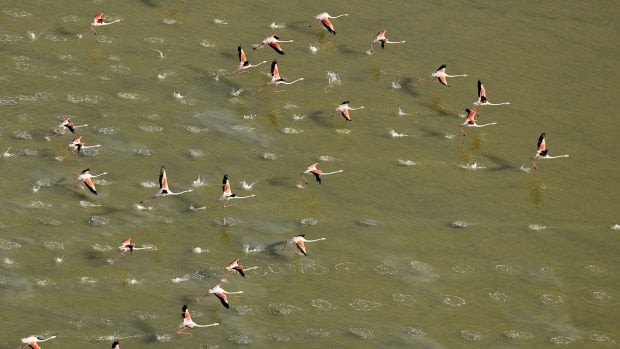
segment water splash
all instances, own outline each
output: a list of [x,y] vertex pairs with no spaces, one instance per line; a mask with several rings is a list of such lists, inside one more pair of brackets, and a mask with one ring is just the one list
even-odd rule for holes
[[286,28],[286,24],[284,23],[277,23],[273,22],[268,26],[272,29],[281,29]]
[[404,166],[414,166],[418,164],[417,162],[410,160],[397,159],[398,164]]
[[310,43],[308,47],[309,51],[313,54],[316,54],[318,52],[319,48],[315,46],[314,46],[311,44]]
[[326,74],[328,82],[328,85],[333,86],[342,84],[341,75],[337,73],[328,71]]
[[410,136],[408,135],[403,133],[399,133],[394,130],[394,129],[389,128],[388,131],[389,135],[393,138],[400,138]]
[[211,252],[207,249],[202,248],[202,247],[197,246],[192,249],[192,252],[196,254],[208,253]]
[[213,23],[222,25],[226,25],[228,24],[226,20],[215,18],[213,21]]
[[458,166],[464,169],[475,171],[476,170],[482,169],[486,169],[486,166],[479,164],[476,162],[468,164],[461,164]]

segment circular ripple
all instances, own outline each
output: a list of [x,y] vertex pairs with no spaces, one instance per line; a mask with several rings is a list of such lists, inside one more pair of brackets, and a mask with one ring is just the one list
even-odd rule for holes
[[448,294],[444,294],[440,296],[440,299],[442,303],[451,307],[457,308],[462,307],[467,304],[466,300],[460,296]]
[[487,296],[489,301],[494,305],[507,305],[512,303],[512,298],[510,294],[503,290],[496,290],[495,289],[486,291]]
[[459,263],[451,267],[451,270],[456,273],[459,274],[463,275],[470,274],[476,271],[476,268],[472,265],[464,263]]
[[334,267],[336,271],[349,272],[358,272],[364,269],[353,262],[347,261],[344,262],[341,262],[336,264]]
[[591,275],[598,276],[603,276],[607,274],[608,273],[608,269],[604,267],[597,265],[592,264],[588,264],[583,267],[586,273]]
[[552,308],[561,307],[565,302],[565,298],[562,294],[552,291],[546,291],[541,294],[538,298],[538,304],[541,305],[548,307],[554,307]]
[[239,219],[232,217],[222,217],[220,218],[214,219],[215,224],[219,226],[234,226],[238,225],[241,221]]
[[12,249],[16,249],[21,248],[21,244],[18,243],[10,240],[2,239],[0,237],[0,249],[7,250]]
[[321,265],[315,264],[307,264],[309,265],[304,265],[300,267],[300,272],[304,274],[320,275],[325,274],[330,270],[328,268]]
[[589,303],[602,306],[609,305],[618,305],[617,301],[612,293],[607,290],[601,289],[588,289],[581,292],[585,300]]
[[312,226],[317,224],[318,223],[318,219],[314,218],[303,218],[299,220],[299,223],[303,225],[307,225]]
[[352,308],[358,311],[370,311],[375,309],[382,305],[380,304],[382,303],[374,302],[369,300],[363,299],[355,299],[350,305]]
[[367,339],[373,337],[374,335],[374,331],[372,328],[362,327],[352,327],[348,329],[350,333],[358,337],[363,339]]
[[588,335],[588,339],[591,341],[596,343],[609,344],[615,345],[616,341],[608,336],[607,334],[601,332],[595,331]]
[[553,344],[558,345],[568,345],[572,343],[577,340],[577,338],[570,336],[562,335],[558,335],[550,338],[550,342]]
[[328,301],[323,299],[314,299],[313,301],[312,299],[311,305],[315,308],[319,309],[320,310],[332,310],[337,308],[336,306],[332,304]]
[[239,334],[235,335],[231,335],[228,339],[230,341],[238,345],[248,345],[253,343],[253,340],[248,335],[244,334]]
[[502,332],[503,338],[507,341],[511,343],[519,344],[524,343],[528,343],[534,340],[535,336],[534,331],[528,328],[510,328]]
[[399,269],[395,266],[388,264],[383,263],[375,267],[375,271],[380,274],[385,275],[393,275],[397,273]]
[[280,304],[270,304],[269,306],[269,310],[272,315],[288,315],[294,312],[304,310],[301,308],[290,304],[286,304],[282,303]]
[[518,275],[522,273],[522,269],[521,267],[517,265],[504,262],[495,262],[494,265],[494,270],[500,273],[510,275]]
[[307,334],[314,338],[324,338],[329,337],[330,333],[330,332],[325,329],[321,328],[315,329],[310,328],[306,329],[306,331]]

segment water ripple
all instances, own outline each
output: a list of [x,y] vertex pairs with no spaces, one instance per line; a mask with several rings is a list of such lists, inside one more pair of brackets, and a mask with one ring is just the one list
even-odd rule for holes
[[355,299],[350,305],[352,308],[358,311],[371,311],[381,306],[381,303],[376,302],[364,299]]
[[31,16],[32,14],[22,9],[16,8],[5,8],[1,11],[3,11],[3,13],[9,16],[16,18]]
[[302,311],[303,309],[294,305],[290,304],[280,303],[278,304],[269,304],[269,312],[273,315],[288,315],[294,312],[298,311]]
[[311,301],[311,305],[316,308],[320,310],[333,310],[337,308],[337,307],[330,302],[324,299],[315,299]]
[[15,249],[21,248],[21,244],[17,243],[17,242],[0,238],[0,249],[6,250]]
[[363,339],[367,339],[373,337],[374,335],[374,331],[372,328],[360,327],[351,327],[350,329],[349,327],[349,332],[354,335]]
[[309,329],[306,329],[306,333],[310,336],[314,338],[325,338],[329,337],[330,333],[328,330],[321,328],[315,329],[311,328],[307,328]]

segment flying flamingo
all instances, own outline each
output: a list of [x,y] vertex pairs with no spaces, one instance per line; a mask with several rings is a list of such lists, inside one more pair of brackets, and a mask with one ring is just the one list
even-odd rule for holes
[[95,186],[91,178],[102,176],[107,174],[107,172],[104,172],[100,174],[96,175],[91,175],[90,172],[90,168],[86,168],[88,169],[83,170],[77,178],[75,184],[76,188],[81,180],[87,188],[93,193],[96,195],[98,194],[96,190]]
[[101,146],[100,144],[91,146],[86,146],[82,141],[82,136],[80,135],[76,135],[78,136],[75,136],[72,142],[68,145],[67,152],[63,157],[59,158],[59,160],[63,160],[71,153],[73,153],[79,155],[82,150],[90,148],[96,148]]
[[27,345],[28,346],[32,349],[41,349],[41,348],[38,344],[38,342],[43,342],[56,338],[56,336],[52,336],[46,339],[42,339],[41,337],[35,336],[28,336],[30,337],[21,338],[20,341],[25,344],[27,344],[25,345],[20,347],[20,349],[26,348],[26,346]]
[[305,239],[305,234],[295,235],[292,239],[286,241],[285,245],[285,249],[289,244],[294,244],[291,248],[297,247],[297,248],[302,254],[306,256],[308,255],[306,250],[305,243],[308,242],[322,241],[327,239],[324,237],[318,239],[310,240]]
[[239,196],[231,191],[230,182],[228,178],[228,174],[225,174],[223,178],[223,182],[222,183],[223,185],[222,190],[223,188],[223,193],[221,197],[220,197],[218,201],[225,200],[224,207],[228,207],[233,205],[228,205],[228,201],[232,199],[238,199],[251,198],[256,196],[257,195],[253,194],[246,196]]
[[230,308],[229,302],[228,302],[227,298],[227,294],[241,294],[244,292],[242,291],[238,291],[230,292],[223,289],[220,284],[219,284],[208,290],[208,293],[202,298],[205,298],[212,294],[216,296],[220,301],[223,306],[228,309]]
[[261,48],[265,45],[267,45],[273,48],[278,54],[282,55],[286,54],[285,53],[282,49],[279,43],[295,42],[293,41],[295,40],[280,40],[278,36],[277,36],[273,34],[263,40],[261,44],[253,46],[253,50],[260,48]]
[[466,74],[454,75],[450,75],[446,74],[446,66],[447,65],[443,64],[437,69],[437,71],[431,74],[431,77],[436,77],[438,80],[442,85],[449,86],[447,82],[447,77],[465,77],[469,76]]
[[480,80],[478,80],[478,100],[473,104],[476,105],[487,105],[491,106],[508,105],[510,104],[510,102],[494,103],[489,102],[486,96],[486,91]]
[[120,344],[118,341],[115,341],[112,343],[112,347],[110,348],[115,349],[121,349]]
[[80,125],[76,125],[71,121],[69,117],[67,117],[63,119],[63,120],[57,127],[53,129],[51,133],[46,138],[46,140],[50,140],[53,137],[63,135],[68,131],[72,132],[70,133],[75,133],[75,129],[80,127],[84,127],[88,126],[88,124]]
[[484,124],[478,125],[476,122],[476,117],[478,114],[476,106],[474,106],[470,109],[466,109],[465,112],[467,113],[467,117],[466,121],[459,126],[460,129],[464,137],[466,135],[465,132],[464,127],[484,127],[492,125],[497,125],[497,123],[495,122]]
[[176,192],[176,193],[171,191],[168,186],[168,182],[166,172],[163,164],[160,169],[159,182],[160,190],[152,197],[148,199],[144,200],[140,202],[142,204],[152,200],[160,196],[177,195],[193,191],[193,189],[185,190],[186,191]]
[[95,27],[108,25],[116,23],[120,21],[120,19],[110,22],[105,22],[104,13],[102,12],[98,12],[93,19],[93,22],[91,23],[91,27],[89,31],[85,33],[80,35],[80,37],[81,37],[92,32],[96,35],[97,33],[95,29]]
[[555,156],[552,156],[548,155],[548,150],[546,146],[545,138],[546,134],[543,132],[539,137],[537,144],[537,151],[536,153],[531,160],[532,168],[532,169],[536,170],[537,169],[536,162],[540,159],[550,159],[568,157],[570,156],[567,154]]
[[131,252],[129,253],[132,254],[134,250],[147,250],[152,248],[150,247],[135,247],[135,244],[132,243],[132,238],[130,237],[126,237],[122,242],[121,246],[118,247],[119,253],[119,255],[111,262],[112,264],[121,257],[125,256],[126,251],[127,252]]
[[183,305],[182,309],[182,313],[181,315],[183,319],[182,323],[177,326],[181,329],[175,333],[178,334],[186,334],[191,336],[193,334],[183,331],[187,328],[202,327],[210,327],[219,325],[219,323],[215,323],[204,325],[200,325],[194,322],[191,318],[191,316],[188,308],[187,305]]
[[305,178],[304,174],[310,173],[315,176],[316,181],[320,184],[321,184],[321,176],[334,174],[343,172],[343,170],[341,170],[330,172],[324,172],[321,170],[317,168],[318,162],[313,162],[308,165],[306,170],[305,171],[301,173],[299,182],[298,187],[303,187],[303,184],[307,184],[308,180]]
[[237,49],[238,51],[239,61],[239,65],[237,69],[234,71],[229,74],[231,74],[248,69],[250,68],[259,66],[265,63],[267,63],[267,61],[263,61],[255,65],[250,64],[243,49],[242,49],[239,45]]
[[[302,77],[295,80],[291,82],[287,82],[280,76],[279,71],[276,60],[274,60],[271,65],[271,80],[266,84],[270,84],[276,86],[281,84],[286,85],[290,85],[296,83],[296,82],[304,80],[304,78]],[[274,92],[283,92],[286,90],[274,90]]]
[[349,110],[356,110],[363,109],[366,107],[362,106],[355,108],[353,108],[349,106],[350,101],[343,101],[335,110],[340,112],[343,118],[347,121],[351,121],[351,118],[349,114]]
[[316,19],[320,21],[325,28],[331,33],[335,35],[337,33],[336,32],[333,25],[330,21],[330,19],[334,19],[345,16],[348,16],[348,14],[343,14],[336,16],[330,16],[326,11],[315,16]]
[[370,42],[370,51],[368,52],[373,53],[374,51],[374,44],[377,43],[381,43],[381,48],[383,49],[386,43],[387,44],[397,44],[406,43],[406,41],[389,41],[389,40],[386,36],[387,29],[382,29],[384,30],[379,31],[376,36],[374,40]]
[[245,277],[245,271],[256,269],[258,268],[257,266],[246,268],[242,265],[238,263],[240,259],[241,258],[236,258],[225,267],[226,272],[225,276],[225,278],[228,273],[228,272],[235,271],[239,273],[242,277]]

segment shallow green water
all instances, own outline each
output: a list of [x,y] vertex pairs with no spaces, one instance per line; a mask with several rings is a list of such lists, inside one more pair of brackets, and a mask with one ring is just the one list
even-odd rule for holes
[[[437,1],[420,3],[353,1],[326,3],[290,2],[276,5],[266,1],[221,3],[154,1],[135,2],[0,1],[0,151],[11,148],[1,160],[0,296],[4,324],[0,330],[0,346],[13,348],[20,338],[31,334],[56,335],[44,348],[108,347],[114,338],[120,338],[123,348],[222,348],[247,343],[254,347],[370,347],[469,348],[615,347],[619,340],[620,303],[618,208],[617,82],[618,31],[616,2],[463,2]],[[236,46],[242,44],[252,64],[277,59],[281,74],[288,80],[306,78],[280,94],[260,87],[268,80],[268,64],[229,77],[217,72],[237,67]],[[71,136],[43,139],[64,115],[89,126],[78,131],[87,145],[101,144],[97,151],[59,161]],[[224,288],[245,293],[231,298],[231,310],[224,309],[215,299],[193,300],[221,280],[224,265],[237,256],[247,266],[259,266],[244,279],[230,274]],[[458,132],[459,114],[476,99],[476,80],[483,80],[491,102],[511,101],[509,106],[480,108],[480,123],[499,122],[498,126]],[[153,200],[140,209],[135,204],[153,194],[160,164],[166,166],[172,191],[194,188],[193,193]],[[551,155],[570,154],[568,159],[542,160],[536,173],[525,173],[539,133],[546,132]],[[197,323],[221,322],[220,327],[192,330],[193,336],[174,336],[182,304],[188,304]],[[228,173],[238,195],[258,195],[227,209],[218,201],[222,174]],[[345,170],[302,189],[296,187],[300,172],[313,160],[325,171]],[[93,173],[109,172],[97,183],[98,197],[72,186],[75,176],[89,166]],[[308,258],[281,249],[281,242],[299,233],[328,241],[308,243]],[[254,51],[250,47],[272,32],[296,42],[283,44],[286,56],[277,56],[269,47]],[[156,248],[109,262],[125,236]],[[384,26],[390,39],[409,41],[366,55],[369,39]],[[470,74],[465,78],[451,78],[449,88],[430,81],[415,81],[445,63],[449,74]],[[333,20],[338,34],[333,37],[309,19],[325,9],[333,15],[348,12],[350,16]],[[98,28],[98,34],[79,38],[99,9],[122,22]],[[353,121],[347,124],[332,111],[343,99],[366,109],[351,112]],[[256,183],[252,191],[243,191],[240,182]],[[328,83],[328,71],[337,74],[340,82]],[[409,136],[392,139],[389,128]],[[244,253],[244,244],[264,251]],[[271,30],[271,22],[287,26]],[[206,184],[193,186],[199,176]],[[320,48],[313,55],[308,45]]]

